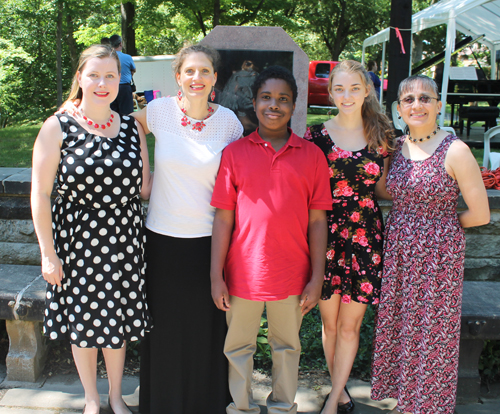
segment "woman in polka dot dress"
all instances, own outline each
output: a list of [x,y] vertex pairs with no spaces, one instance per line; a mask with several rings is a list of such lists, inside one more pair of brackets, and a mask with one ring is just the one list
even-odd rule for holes
[[[68,101],[81,100],[81,104],[73,114],[63,113],[49,118],[44,124],[36,140],[33,154],[32,209],[34,223],[41,251],[43,277],[48,282],[44,328],[44,334],[55,340],[70,338],[74,358],[85,392],[84,414],[98,414],[100,401],[96,386],[96,365],[98,348],[102,349],[109,377],[109,405],[113,413],[130,413],[122,398],[121,383],[127,341],[141,339],[151,326],[144,285],[144,239],[140,197],[148,198],[152,186],[144,132],[134,119],[111,111],[110,104],[119,92],[120,64],[116,52],[106,46],[96,44],[82,53]],[[51,211],[50,197],[56,176],[58,196]]]

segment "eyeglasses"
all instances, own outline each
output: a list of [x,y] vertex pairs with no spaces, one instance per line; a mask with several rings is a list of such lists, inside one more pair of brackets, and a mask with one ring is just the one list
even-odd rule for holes
[[422,96],[418,97],[409,96],[403,99],[399,100],[399,102],[402,106],[407,107],[413,105],[413,104],[417,99],[422,105],[429,104],[434,99],[438,100],[438,98],[432,97],[425,95],[420,95]]

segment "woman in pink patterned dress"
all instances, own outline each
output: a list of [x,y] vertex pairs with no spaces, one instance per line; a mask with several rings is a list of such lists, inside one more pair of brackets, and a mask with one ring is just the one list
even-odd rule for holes
[[[384,245],[384,265],[381,293],[375,335],[372,368],[372,398],[376,400],[387,398],[397,398],[397,406],[391,413],[434,414],[450,414],[454,413],[457,378],[465,238],[463,228],[487,224],[489,220],[488,200],[477,163],[467,146],[455,136],[439,129],[435,121],[443,104],[438,99],[438,90],[434,81],[424,76],[413,76],[400,83],[398,94],[398,112],[409,127],[409,134],[398,138],[386,182],[387,190],[393,197],[393,206],[387,221]],[[457,202],[460,191],[469,209],[457,214]]]
[[329,86],[330,95],[340,113],[322,125],[310,126],[304,138],[311,140],[323,150],[329,164],[333,197],[332,210],[327,212],[329,228],[326,258],[326,267],[321,300],[319,305],[323,324],[323,345],[327,363],[332,380],[332,389],[324,404],[321,414],[333,414],[351,412],[355,407],[345,388],[358,347],[360,327],[367,305],[373,305],[379,302],[382,247],[382,217],[375,195],[389,197],[385,192],[385,177],[388,167],[388,151],[392,135],[392,128],[388,119],[382,111],[375,95],[372,83],[367,72],[359,62],[345,61],[337,65],[330,75]]

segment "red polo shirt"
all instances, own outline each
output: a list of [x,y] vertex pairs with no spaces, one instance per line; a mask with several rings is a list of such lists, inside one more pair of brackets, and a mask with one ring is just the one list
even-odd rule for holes
[[220,209],[235,210],[235,224],[224,269],[225,278],[230,294],[244,299],[262,301],[282,300],[291,295],[300,295],[310,278],[311,271],[308,241],[308,231],[309,209],[331,210],[332,204],[327,163],[323,153],[316,145],[299,137],[290,130],[291,135],[287,143],[277,152],[255,132],[227,146],[224,150],[212,198],[211,205]]

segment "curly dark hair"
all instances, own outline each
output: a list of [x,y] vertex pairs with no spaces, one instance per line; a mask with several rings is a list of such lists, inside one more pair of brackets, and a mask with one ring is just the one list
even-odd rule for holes
[[262,86],[268,79],[280,79],[284,81],[288,84],[292,91],[292,99],[294,104],[296,103],[298,91],[296,81],[291,71],[281,66],[271,66],[262,71],[256,78],[252,86],[252,93],[255,99],[257,95],[258,91]]

